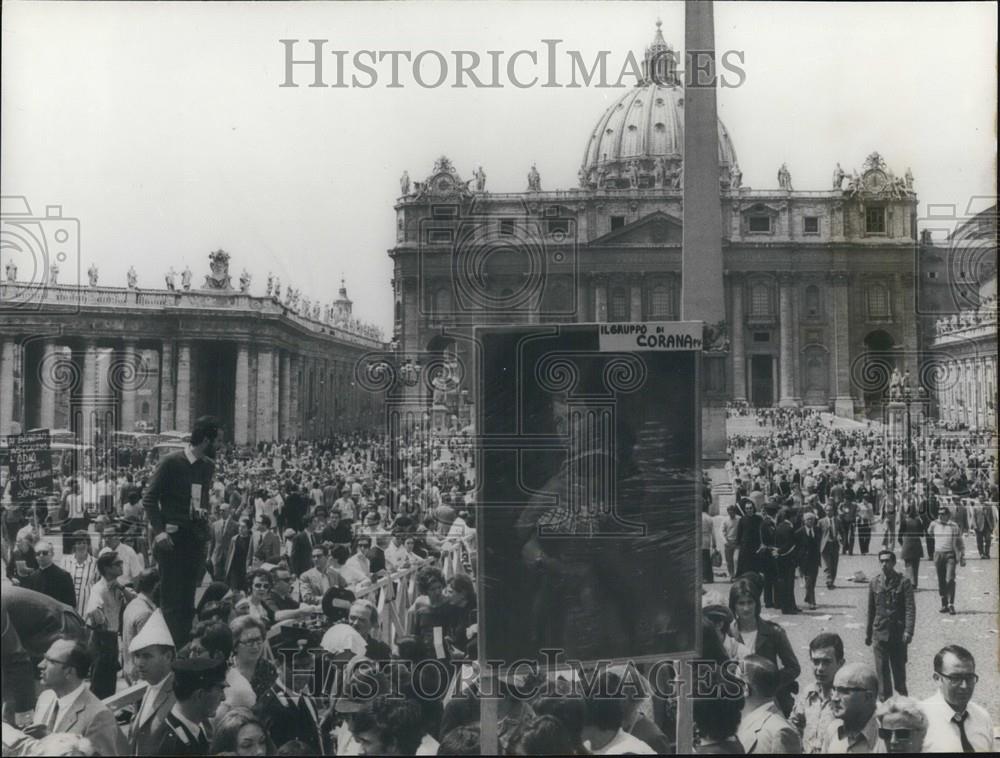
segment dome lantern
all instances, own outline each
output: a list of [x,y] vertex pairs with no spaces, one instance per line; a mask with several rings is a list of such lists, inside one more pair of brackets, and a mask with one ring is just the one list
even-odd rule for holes
[[652,44],[646,48],[643,64],[643,84],[654,82],[662,85],[679,86],[679,81],[677,75],[677,54],[664,39],[661,29],[662,21],[658,19],[656,23],[656,30]]

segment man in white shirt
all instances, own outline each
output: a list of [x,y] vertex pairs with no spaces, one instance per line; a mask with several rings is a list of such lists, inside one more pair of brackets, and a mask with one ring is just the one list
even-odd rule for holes
[[597,685],[584,701],[584,717],[581,735],[584,747],[593,755],[651,754],[656,753],[648,744],[624,731],[625,700],[622,679],[612,672],[602,671],[598,678]]
[[371,577],[370,570],[370,555],[372,547],[372,536],[362,534],[355,538],[355,553],[345,563],[340,573],[350,587],[364,581],[369,581]]
[[34,722],[26,731],[35,738],[58,732],[66,732],[83,736],[90,740],[99,755],[120,755],[126,752],[125,741],[112,713],[87,686],[85,678],[89,675],[92,659],[85,643],[68,639],[58,639],[49,647],[39,667],[45,689],[39,696],[35,709]]
[[124,607],[134,598],[134,593],[130,594],[118,582],[122,569],[122,560],[111,550],[98,557],[97,568],[102,578],[94,584],[84,615],[85,621],[93,630],[97,659],[91,677],[91,688],[99,698],[109,697],[115,693],[117,673],[119,666],[119,638]]
[[145,568],[144,562],[132,547],[125,543],[121,542],[121,536],[116,526],[108,524],[103,531],[103,546],[99,553],[100,556],[107,550],[113,551],[122,559],[123,565],[122,575],[117,579],[120,585],[133,585],[136,578]]
[[936,654],[934,660],[934,678],[938,685],[938,691],[921,703],[929,722],[923,745],[923,752],[991,752],[993,748],[994,732],[992,720],[987,709],[971,701],[978,678],[975,672],[975,659],[969,651],[957,645],[947,645]]

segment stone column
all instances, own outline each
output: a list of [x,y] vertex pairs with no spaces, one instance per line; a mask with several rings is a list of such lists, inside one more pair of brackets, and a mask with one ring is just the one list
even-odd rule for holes
[[14,368],[17,346],[13,338],[5,338],[0,349],[0,438],[11,434],[14,412]]
[[55,364],[58,359],[58,347],[53,340],[45,340],[43,347],[42,363],[39,367],[35,377],[39,384],[39,415],[38,424],[40,428],[53,428],[55,424],[56,396],[56,383],[55,378],[57,371]]
[[235,395],[233,440],[236,445],[243,446],[249,444],[249,404],[250,382],[249,357],[249,345],[242,341],[238,343],[235,373]]
[[300,380],[301,360],[299,356],[294,354],[289,357],[290,370],[289,405],[289,436],[293,438],[300,436],[301,432],[301,419]]
[[273,384],[271,398],[272,415],[271,422],[272,434],[274,439],[280,440],[280,396],[281,391],[280,380],[280,359],[279,352],[276,348],[272,353],[272,382]]
[[159,432],[175,429],[174,412],[175,405],[174,401],[173,354],[173,345],[171,340],[167,339],[162,342],[161,347],[159,372],[160,376],[160,393]]
[[746,358],[744,344],[743,275],[735,274],[730,277],[732,298],[732,310],[730,324],[733,373],[733,398],[737,401],[746,401]]
[[595,307],[594,320],[598,322],[604,323],[608,321],[607,306],[607,289],[608,281],[606,275],[595,275],[593,278],[593,285],[595,293]]
[[630,321],[635,322],[639,322],[643,320],[642,298],[642,275],[634,273],[629,275],[630,293]]
[[256,438],[258,442],[272,440],[274,436],[272,421],[273,415],[273,349],[265,346],[259,346],[257,352],[257,433]]
[[82,358],[80,396],[81,430],[81,440],[83,444],[95,444],[95,439],[98,404],[100,392],[100,384],[98,380],[98,355],[96,342],[92,340],[85,340],[84,345],[84,353]]
[[292,436],[291,409],[291,384],[292,380],[291,361],[288,351],[282,351],[280,358],[280,396],[279,419],[279,439],[284,440]]
[[902,372],[909,371],[914,384],[914,390],[918,381],[917,320],[914,277],[912,273],[896,273],[894,277],[893,320],[897,324],[902,343],[903,366],[899,367]]
[[121,430],[130,432],[135,430],[137,390],[140,376],[139,357],[137,350],[137,340],[133,338],[124,338],[121,359],[124,365],[123,371],[113,372],[115,376],[121,377],[120,396],[120,421],[119,425]]
[[786,275],[780,278],[779,313],[780,325],[780,391],[779,406],[784,407],[790,407],[798,405],[798,399],[795,395],[794,361],[795,343],[795,326],[793,322],[792,303],[792,291],[793,283],[790,276]]
[[831,354],[832,386],[834,394],[834,411],[837,415],[849,418],[854,418],[854,404],[851,385],[850,364],[849,304],[848,299],[849,276],[847,272],[840,271],[831,273],[833,314],[832,333],[833,337]]
[[175,428],[180,431],[187,432],[191,429],[191,343],[187,340],[180,340],[177,344],[177,368],[175,418]]

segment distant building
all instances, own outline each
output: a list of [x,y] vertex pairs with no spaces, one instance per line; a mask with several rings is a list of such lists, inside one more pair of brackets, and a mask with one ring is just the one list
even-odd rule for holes
[[[395,246],[388,252],[394,263],[395,341],[402,357],[452,353],[461,364],[473,365],[472,324],[653,321],[680,319],[684,91],[670,49],[658,28],[652,44],[645,52],[643,82],[623,94],[601,114],[588,134],[577,188],[546,189],[538,168],[526,157],[527,189],[516,192],[492,192],[480,167],[467,182],[446,157],[439,158],[427,178],[410,186],[408,174],[401,182]],[[843,415],[876,414],[893,367],[916,374],[919,361],[915,295],[916,198],[911,172],[896,176],[878,153],[871,153],[859,171],[844,172],[838,164],[827,187],[817,190],[793,189],[792,172],[775,156],[777,189],[755,189],[744,185],[731,132],[719,121],[719,180],[730,354],[728,370],[729,398],[754,404],[829,408]],[[412,395],[415,403],[432,406],[433,390],[427,385]],[[467,409],[457,387],[448,401],[453,416]],[[472,372],[466,370],[459,386],[468,392]]]
[[931,349],[925,373],[936,381],[935,398],[938,419],[949,427],[976,430],[997,430],[997,359],[998,355],[997,308],[997,206],[993,205],[960,225],[950,236],[948,245],[926,253],[924,257],[942,258],[946,291],[939,293],[942,303],[950,309],[936,316],[928,341]]

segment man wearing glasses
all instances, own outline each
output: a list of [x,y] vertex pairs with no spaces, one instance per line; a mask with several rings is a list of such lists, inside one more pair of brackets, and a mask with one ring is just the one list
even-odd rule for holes
[[43,686],[47,688],[40,694],[36,705],[33,724],[26,730],[32,737],[38,738],[57,732],[66,732],[83,736],[90,740],[99,755],[121,755],[127,753],[127,745],[112,713],[86,685],[86,678],[90,673],[92,660],[85,643],[70,639],[56,639],[48,649],[39,667]]
[[836,718],[827,731],[823,744],[823,754],[866,753],[883,752],[878,736],[878,726],[875,713],[878,702],[878,678],[875,671],[868,665],[859,663],[847,663],[835,675],[831,702],[833,714]]
[[87,625],[94,630],[94,642],[97,655],[91,677],[91,690],[101,699],[114,696],[119,665],[119,646],[118,641],[124,607],[136,596],[117,582],[123,571],[123,560],[114,552],[106,552],[98,558],[97,568],[101,578],[93,587],[84,617]]
[[35,553],[38,563],[38,570],[21,580],[22,587],[40,592],[58,601],[75,608],[76,599],[73,577],[65,570],[54,564],[53,544],[46,540],[42,540],[35,546]]
[[336,569],[332,568],[329,563],[329,548],[324,545],[313,548],[311,555],[313,567],[301,574],[300,579],[300,592],[303,602],[318,603],[331,587],[346,589],[347,583]]
[[938,692],[921,702],[929,724],[923,747],[924,752],[991,752],[993,745],[993,723],[988,711],[978,704],[971,701],[978,678],[975,672],[975,659],[969,651],[957,645],[947,645],[934,656],[934,678],[938,685]]
[[869,588],[866,645],[873,646],[876,671],[879,679],[881,700],[885,700],[893,695],[893,686],[898,694],[907,695],[906,677],[907,648],[912,640],[915,622],[915,604],[913,588],[908,578],[895,571],[896,557],[892,550],[882,550],[877,554],[883,571],[871,580]]
[[370,535],[364,534],[355,538],[355,554],[350,557],[344,565],[341,573],[350,587],[371,580],[371,568],[370,559],[372,548],[372,539]]

